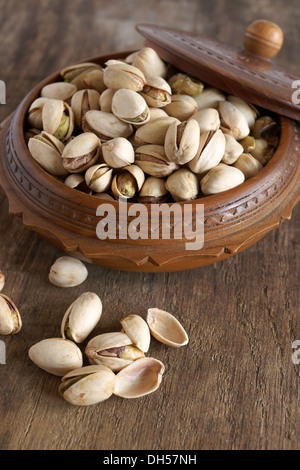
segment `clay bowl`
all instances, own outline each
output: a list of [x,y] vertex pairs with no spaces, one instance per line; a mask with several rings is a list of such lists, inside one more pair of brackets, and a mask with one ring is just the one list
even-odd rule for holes
[[[187,228],[182,225],[182,239],[176,238],[176,228],[172,227],[172,218],[169,239],[162,239],[162,220],[158,228],[151,232],[150,223],[151,205],[145,205],[149,214],[140,218],[148,229],[148,239],[118,238],[119,226],[117,226],[117,239],[102,240],[97,237],[96,228],[102,217],[95,215],[99,204],[108,202],[67,187],[60,181],[43,170],[32,158],[27,148],[24,137],[27,112],[30,105],[39,95],[42,87],[47,84],[59,80],[59,73],[54,73],[36,86],[28,93],[12,116],[6,119],[1,125],[0,182],[9,200],[9,213],[22,217],[23,224],[40,235],[63,252],[87,262],[122,270],[146,272],[161,272],[185,270],[210,264],[228,258],[252,245],[273,229],[279,226],[281,221],[290,219],[293,208],[300,198],[300,159],[299,126],[296,122],[284,117],[279,117],[281,129],[279,146],[269,163],[254,177],[235,188],[217,195],[205,197],[187,203],[177,203],[183,211],[187,206],[191,206],[194,224],[190,228],[194,233],[197,227],[199,239],[204,226],[204,244],[196,249],[187,249],[186,243],[191,242],[191,231],[187,233]],[[108,59],[126,57],[131,51],[86,59],[103,65]],[[204,219],[201,227],[195,225],[197,206],[204,203]],[[115,213],[118,222],[119,202],[110,202]],[[135,220],[138,214],[128,217],[125,227]],[[135,209],[134,203],[127,203],[127,211]],[[121,230],[124,231],[124,222],[121,222]]]

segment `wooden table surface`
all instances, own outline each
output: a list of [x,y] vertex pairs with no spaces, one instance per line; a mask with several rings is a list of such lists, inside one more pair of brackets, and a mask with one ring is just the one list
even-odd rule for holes
[[[85,283],[77,287],[64,290],[51,285],[48,280],[49,267],[62,253],[22,226],[22,220],[8,215],[8,202],[0,189],[0,269],[6,274],[6,284],[3,292],[14,300],[22,315],[23,327],[19,335],[1,338],[6,348],[6,364],[0,365],[0,449],[103,449],[107,450],[142,449],[154,450],[237,449],[300,449],[300,415],[299,400],[300,366],[292,362],[292,342],[300,338],[300,204],[295,208],[291,221],[282,225],[248,250],[226,261],[195,270],[178,273],[150,274],[121,272],[88,265],[89,276]],[[135,25],[141,21],[162,24],[208,35],[235,45],[241,45],[244,31],[249,23],[258,18],[266,18],[278,23],[285,32],[285,44],[275,61],[299,73],[299,35],[300,11],[296,0],[223,1],[219,0],[125,0],[64,0],[0,0],[0,79],[5,81],[7,89],[7,105],[0,105],[0,121],[9,115],[29,90],[43,78],[73,61],[104,53],[139,48],[144,41],[135,30]],[[152,339],[150,354],[165,363],[166,370],[160,389],[149,396],[133,400],[126,400],[115,396],[101,404],[90,407],[73,407],[58,395],[60,379],[37,368],[27,357],[31,345],[47,337],[60,336],[60,322],[67,307],[84,291],[95,291],[103,301],[103,316],[93,335],[119,329],[120,318],[133,313],[145,316],[148,307],[157,306],[176,315],[189,333],[190,345],[180,349],[169,348]]]

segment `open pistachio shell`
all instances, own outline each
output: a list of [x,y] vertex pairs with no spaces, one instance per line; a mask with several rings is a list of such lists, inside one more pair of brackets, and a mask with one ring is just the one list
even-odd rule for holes
[[157,177],[162,177],[169,176],[174,171],[179,168],[178,164],[172,161],[169,161],[166,155],[164,146],[160,145],[148,144],[136,148],[135,155],[135,164],[139,166],[144,172],[152,176]]
[[93,338],[89,341],[86,347],[85,352],[91,364],[101,364],[110,368],[114,371],[119,371],[139,358],[144,357],[144,353],[134,345],[128,335],[122,332],[113,332],[111,333],[104,333]]
[[103,77],[103,69],[101,68],[98,68],[88,71],[83,75],[82,79],[83,85],[84,83],[85,88],[90,89],[96,90],[97,92],[101,94],[105,89],[106,91],[106,85],[104,84]]
[[62,154],[62,162],[64,167],[71,173],[79,173],[86,170],[94,164],[98,159],[100,152],[100,147],[101,143],[99,138],[95,134],[91,132],[85,132],[75,137],[66,145]]
[[149,109],[147,104],[143,97],[135,91],[128,89],[118,89],[112,99],[112,110],[113,114],[121,120],[130,124],[138,126],[142,125],[149,121],[150,117]]
[[156,119],[152,121],[152,120],[137,129],[135,134],[135,138],[141,142],[140,145],[147,144],[164,145],[166,133],[171,123],[175,121],[180,123],[180,121],[170,116],[164,116]]
[[133,133],[133,129],[132,125],[121,120],[116,117],[113,113],[109,113],[102,111],[95,110],[91,110],[86,113],[83,119],[82,123],[82,127],[85,132],[91,132],[97,135],[102,141],[106,141],[118,137],[123,137],[127,138]]
[[196,120],[198,122],[200,129],[201,134],[202,134],[209,131],[215,131],[219,129],[220,125],[220,121],[219,114],[217,110],[213,108],[207,108],[199,110],[198,110],[190,119]]
[[106,192],[110,187],[112,179],[113,169],[108,166],[104,163],[105,164],[98,164],[91,167],[86,171],[85,176],[85,180],[88,187],[92,190],[98,193]]
[[75,123],[80,129],[82,126],[82,119],[85,114],[90,110],[99,110],[100,107],[99,102],[100,96],[99,92],[93,89],[83,89],[78,91],[72,96],[71,103],[71,107],[74,114]]
[[107,367],[100,365],[91,365],[73,370],[61,378],[62,382],[59,388],[60,393],[66,401],[73,405],[82,406],[86,406],[99,403],[109,398],[114,393],[115,379],[115,374]]
[[153,107],[157,107],[159,108],[164,107],[170,103],[171,103],[171,89],[169,85],[162,77],[158,76],[152,76],[147,78],[146,84],[143,89],[140,93],[143,97],[148,105]]
[[255,123],[255,121],[258,115],[258,111],[254,106],[247,103],[243,100],[237,96],[229,95],[226,99],[235,106],[245,117],[247,121],[249,128],[252,129]]
[[55,82],[44,86],[41,91],[41,97],[45,97],[49,99],[56,99],[64,101],[67,101],[71,99],[74,94],[77,90],[76,86],[70,83],[64,82]]
[[85,193],[88,194],[92,194],[92,190],[88,187],[85,181],[85,179],[81,174],[75,173],[73,174],[69,174],[69,176],[65,179],[64,184],[69,187]]
[[49,278],[50,282],[55,285],[59,287],[73,287],[78,285],[84,282],[88,276],[88,272],[86,266],[79,260],[72,257],[64,256],[57,259],[50,269]]
[[212,131],[204,132],[200,137],[200,142],[198,150],[196,156],[188,163],[189,167],[194,173],[201,174],[206,172],[217,165],[222,159],[224,155],[226,142],[223,132],[220,129],[216,131]]
[[147,324],[144,319],[140,316],[132,314],[126,317],[121,320],[121,324],[124,331],[128,336],[131,340],[133,344],[137,346],[138,348],[144,352],[147,352],[149,349],[151,338],[149,329]]
[[111,189],[114,196],[118,199],[119,197],[129,199],[135,196],[140,190],[145,180],[145,176],[143,170],[136,165],[129,165],[123,168],[121,174],[116,174],[113,179]]
[[22,322],[20,314],[17,308],[13,302],[10,298],[0,293],[0,335],[6,335],[15,334],[20,331],[22,326]]
[[146,320],[148,324],[151,333],[153,337],[162,343],[174,347],[179,347],[183,346],[187,344],[189,340],[188,336],[185,330],[179,321],[171,314],[167,312],[157,308],[149,308],[147,314]]
[[104,69],[103,74],[103,79],[105,84],[107,88],[118,89],[130,89],[134,91],[141,91],[145,84],[145,77],[142,71],[136,67],[132,65],[119,61],[115,63],[111,63]]
[[61,75],[65,81],[76,85],[78,89],[87,88],[83,80],[83,79],[87,74],[93,70],[98,69],[102,70],[101,66],[95,63],[91,62],[83,62],[85,63],[71,65],[60,71]]
[[72,341],[61,338],[47,338],[33,345],[29,350],[29,358],[40,368],[54,375],[63,376],[69,372],[77,368],[82,367],[83,361],[82,353],[76,344]]
[[199,147],[200,137],[200,129],[197,121],[193,119],[192,120],[186,121],[179,124],[175,121],[171,123],[166,133],[164,146],[165,148],[166,155],[171,162],[182,165],[189,162],[195,158]]
[[159,56],[155,50],[149,47],[145,47],[136,52],[133,58],[133,65],[142,71],[145,77],[159,76],[166,79],[167,70],[167,66],[166,65]]
[[55,136],[57,138],[62,141],[68,140],[71,136],[73,132],[74,128],[74,115],[72,110],[70,106],[64,101],[55,99],[51,99],[46,102],[43,107],[42,112],[42,117],[43,127],[44,131]]
[[116,90],[109,88],[102,92],[99,99],[100,110],[103,112],[112,113],[112,99],[116,91]]
[[197,109],[197,104],[194,98],[188,95],[174,94],[171,98],[171,102],[164,107],[164,109],[168,115],[176,118],[181,121],[185,121],[196,113]]
[[239,157],[244,151],[243,147],[234,137],[229,134],[224,134],[225,138],[225,149],[224,154],[222,158],[222,162],[226,164],[233,164]]
[[136,398],[147,395],[155,391],[159,388],[165,368],[162,362],[152,357],[145,357],[133,362],[133,363],[121,370],[116,376],[114,394],[121,397],[130,399],[131,398]]
[[96,326],[100,319],[102,314],[102,303],[99,297],[95,293],[89,292],[85,292],[78,297],[68,308],[63,318],[61,326],[61,333],[63,338],[69,339],[78,343],[82,343]]
[[128,140],[123,137],[118,137],[105,142],[102,146],[102,153],[104,161],[112,168],[121,168],[128,165],[134,163],[135,156],[134,149],[132,145]]
[[28,113],[28,123],[29,127],[35,128],[41,130],[43,129],[42,112],[45,103],[50,99],[45,97],[40,97],[35,100],[34,101],[29,108]]
[[28,148],[32,156],[37,163],[48,172],[53,175],[58,176],[63,176],[68,174],[68,171],[63,167],[61,155],[64,149],[64,144],[54,136],[43,131],[41,133],[35,136],[30,138],[28,144]]
[[219,103],[219,111],[221,122],[221,128],[224,133],[228,133],[234,137],[238,140],[240,140],[247,136],[250,132],[247,120],[243,113],[233,104],[228,101],[224,101]]

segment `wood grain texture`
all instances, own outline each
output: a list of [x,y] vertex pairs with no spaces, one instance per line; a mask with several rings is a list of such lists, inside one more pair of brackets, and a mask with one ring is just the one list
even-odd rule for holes
[[[0,449],[299,449],[299,388],[300,366],[292,363],[292,342],[300,338],[299,300],[300,254],[300,206],[295,207],[291,222],[284,224],[243,253],[218,264],[181,273],[127,273],[90,266],[88,280],[79,287],[63,290],[48,284],[49,267],[61,253],[24,227],[18,218],[8,216],[8,203],[1,189],[0,194],[0,268],[6,275],[5,294],[12,297],[22,313],[23,329],[17,336],[1,338],[7,347],[6,365],[0,365],[1,398],[0,403]],[[284,47],[275,60],[299,73],[298,36],[300,16],[296,1],[262,0],[258,3],[250,1],[198,1],[142,0],[120,1],[43,0],[9,1],[0,0],[0,78],[7,84],[7,105],[0,105],[0,121],[9,115],[28,91],[43,78],[68,63],[89,56],[142,46],[143,41],[135,31],[135,23],[142,22],[163,24],[209,35],[236,45],[241,44],[246,26],[258,16],[279,23],[285,34]],[[127,314],[135,313],[145,316],[147,307],[158,306],[175,314],[182,322],[190,337],[190,345],[178,350],[168,348],[153,339],[149,353],[164,362],[166,370],[160,389],[147,397],[129,401],[114,397],[101,404],[86,408],[77,408],[67,404],[58,394],[59,379],[40,370],[28,359],[28,347],[43,338],[60,335],[60,322],[68,305],[84,291],[95,291],[103,300],[103,316],[93,335],[118,329],[120,319]]]

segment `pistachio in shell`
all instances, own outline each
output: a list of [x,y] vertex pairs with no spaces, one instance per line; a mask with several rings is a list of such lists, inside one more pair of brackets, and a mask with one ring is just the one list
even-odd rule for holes
[[176,93],[189,95],[195,98],[202,93],[204,88],[204,84],[199,80],[186,74],[179,72],[172,76],[168,81],[168,82],[171,87],[172,93],[176,94]]
[[201,135],[202,134],[206,132],[219,130],[220,126],[220,121],[219,114],[217,110],[213,108],[205,108],[200,110],[199,110],[188,120],[193,119],[197,121],[200,128]]
[[81,174],[73,173],[75,174],[69,174],[69,176],[65,179],[64,184],[69,187],[85,193],[88,194],[92,194],[92,190],[87,186],[85,179]]
[[238,169],[242,171],[244,175],[246,180],[256,175],[263,167],[261,163],[249,153],[242,153],[233,166]]
[[49,98],[44,97],[40,97],[33,101],[33,102],[29,107],[27,120],[29,127],[36,129],[43,130],[42,111],[45,104],[49,99]]
[[149,109],[147,104],[143,97],[138,93],[132,90],[128,89],[118,89],[112,99],[112,110],[113,114],[121,120],[127,123],[138,126],[142,125],[149,121],[150,117]]
[[64,101],[55,99],[50,99],[52,100],[47,100],[43,107],[42,112],[42,119],[43,127],[44,131],[48,133],[53,135],[58,139],[62,141],[67,141],[71,136],[73,132],[74,128],[74,115],[72,110],[70,106]]
[[210,131],[202,133],[200,137],[200,141],[197,153],[193,159],[188,163],[190,169],[197,174],[201,174],[206,172],[217,165],[222,159],[224,155],[226,143],[224,133],[219,129],[216,131]]
[[226,164],[233,164],[239,157],[244,151],[244,149],[240,142],[237,141],[234,137],[229,134],[224,134],[225,138],[225,149],[224,154],[221,161]]
[[105,142],[102,146],[102,153],[104,161],[112,168],[121,168],[128,165],[134,163],[135,158],[135,154],[134,149],[132,145],[128,140],[123,137],[118,137]]
[[99,101],[100,110],[103,112],[112,113],[112,99],[116,91],[116,90],[109,88],[102,92],[100,96]]
[[56,176],[63,176],[68,174],[68,172],[64,167],[62,163],[62,153],[64,149],[64,144],[54,136],[43,131],[41,133],[30,138],[28,142],[28,148],[31,155],[38,164],[49,173]]
[[155,107],[159,108],[164,107],[170,103],[171,103],[172,93],[170,86],[162,77],[158,76],[153,76],[146,79],[146,84],[143,89],[140,93],[143,97],[148,105],[151,107]]
[[163,177],[168,176],[174,172],[175,170],[179,168],[178,164],[172,161],[168,160],[166,155],[164,146],[162,145],[147,144],[136,148],[135,153],[135,164],[139,166],[143,171],[149,175],[156,177]]
[[169,176],[166,181],[166,187],[172,196],[175,201],[186,201],[196,199],[198,195],[199,191],[199,182],[197,176],[191,171],[185,168],[180,168]]
[[129,165],[121,169],[123,171],[120,173],[115,175],[113,179],[111,188],[112,192],[116,199],[120,198],[129,199],[133,198],[140,190],[144,182],[145,178],[144,171],[136,165]]
[[62,69],[60,73],[64,80],[65,81],[76,85],[77,89],[82,89],[87,87],[83,80],[86,75],[93,70],[98,69],[102,70],[101,66],[95,63],[91,62],[84,62],[79,64],[75,64]]
[[117,61],[108,65],[103,71],[103,79],[105,84],[107,88],[118,89],[130,89],[134,91],[142,91],[146,82],[145,76],[141,70],[134,66],[121,61]]
[[65,169],[72,173],[79,173],[86,170],[90,167],[97,162],[100,152],[101,141],[94,133],[90,132],[85,132],[75,137],[66,145],[62,153],[62,163]]
[[143,47],[138,51],[134,54],[132,64],[136,67],[143,72],[144,76],[148,78],[149,77],[158,76],[166,79],[167,71],[167,66],[159,56],[157,52],[153,48],[147,47]]
[[150,330],[152,336],[160,342],[169,346],[175,347],[179,347],[183,346],[187,344],[189,340],[188,336],[185,330],[181,324],[175,316],[170,313],[160,309],[156,308],[149,308],[147,314],[146,320]]
[[8,297],[6,295],[0,294],[0,335],[12,335],[16,334],[20,331],[22,327],[22,323],[21,316],[18,309],[12,300]]
[[166,155],[169,161],[182,165],[189,162],[195,158],[199,147],[200,137],[200,129],[197,121],[192,119],[193,120],[185,121],[179,123],[175,121],[170,125],[166,133],[164,145]]
[[204,195],[208,195],[217,194],[237,186],[245,181],[245,177],[242,171],[235,167],[220,163],[209,171],[201,180],[201,190]]
[[163,203],[168,201],[170,195],[168,191],[165,186],[165,180],[162,178],[151,176],[149,176],[145,181],[138,195],[138,201],[145,204],[149,203],[153,204],[158,203]]
[[176,94],[171,96],[171,102],[164,107],[164,109],[168,115],[176,118],[181,121],[185,121],[194,115],[197,111],[197,104],[194,98],[188,95],[180,94]]
[[127,138],[133,133],[133,129],[132,125],[123,121],[119,119],[112,113],[101,111],[96,110],[92,110],[87,112],[82,120],[82,129],[86,132],[91,132],[95,134],[104,142],[111,139],[118,137],[122,137]]
[[93,89],[83,89],[78,91],[72,96],[71,103],[71,107],[73,111],[74,115],[75,123],[78,128],[82,128],[82,118],[88,111],[93,110],[99,110],[100,108],[99,102],[100,96],[99,92]]
[[76,85],[70,84],[72,83],[62,82],[56,82],[45,85],[42,89],[41,92],[41,97],[44,97],[50,99],[54,99],[61,100],[65,102],[69,102],[74,94],[75,92],[76,94],[77,89]]
[[105,164],[100,164],[94,165],[87,170],[85,174],[85,180],[88,187],[95,192],[98,193],[106,192],[111,186],[113,170],[109,166]]
[[171,123],[175,121],[179,123],[181,122],[179,120],[170,116],[163,116],[156,119],[152,120],[141,126],[136,130],[135,137],[140,143],[140,145],[147,144],[164,145],[166,133]]
[[144,352],[148,352],[150,345],[150,340],[151,340],[149,328],[146,322],[142,317],[138,315],[132,314],[122,319],[121,322],[122,328],[131,340],[134,345]]
[[62,256],[56,260],[50,269],[49,276],[49,281],[56,286],[61,287],[73,287],[79,285],[85,281],[88,275],[87,269],[83,262],[75,258],[67,256]]
[[221,123],[221,129],[224,133],[228,133],[238,140],[240,140],[249,135],[250,131],[248,123],[246,118],[242,112],[232,103],[228,101],[224,101],[219,103],[219,111]]
[[210,88],[205,88],[202,92],[202,93],[195,97],[195,99],[197,103],[197,109],[199,110],[207,108],[218,108],[219,104],[221,101],[225,101],[226,99],[225,95],[219,90],[218,89],[209,87]]

